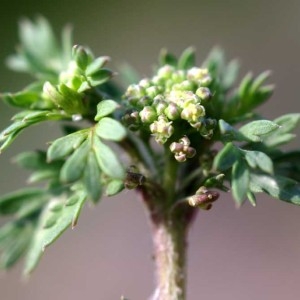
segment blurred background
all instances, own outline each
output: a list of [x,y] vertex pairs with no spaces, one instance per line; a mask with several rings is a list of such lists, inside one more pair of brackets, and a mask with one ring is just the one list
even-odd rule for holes
[[[16,91],[29,82],[27,77],[15,74],[5,68],[4,59],[12,52],[17,43],[17,23],[21,17],[34,17],[41,13],[54,25],[57,34],[66,23],[73,23],[75,43],[89,45],[96,55],[110,55],[116,65],[126,62],[131,64],[144,76],[150,75],[160,49],[166,47],[177,54],[191,44],[197,48],[199,65],[213,46],[218,45],[225,49],[228,59],[239,58],[242,63],[241,74],[250,70],[257,74],[267,69],[273,70],[272,82],[278,86],[271,102],[260,109],[270,120],[284,113],[300,111],[299,81],[300,77],[300,2],[296,0],[250,0],[204,1],[198,0],[182,1],[92,0],[79,1],[55,0],[48,1],[28,0],[1,0],[1,8],[0,87],[0,91]],[[189,238],[188,300],[230,300],[237,299],[292,300],[300,298],[300,208],[265,197],[259,197],[257,209],[247,204],[237,211],[230,196],[223,194],[211,211],[201,212],[191,230]],[[125,192],[119,197],[104,199],[98,207],[85,208],[76,229],[70,230],[47,250],[38,268],[29,280],[25,281],[21,278],[21,263],[11,271],[0,274],[0,300],[96,299],[117,300],[122,294],[133,300],[147,300],[153,290],[152,245],[147,221],[142,205],[133,193]],[[61,135],[57,129],[50,124],[26,131],[0,159],[0,192],[4,193],[23,186],[26,180],[26,174],[10,163],[11,157],[22,150],[45,147],[45,143]],[[0,103],[1,115],[0,124],[3,129],[13,112]],[[294,146],[300,146],[299,137]]]

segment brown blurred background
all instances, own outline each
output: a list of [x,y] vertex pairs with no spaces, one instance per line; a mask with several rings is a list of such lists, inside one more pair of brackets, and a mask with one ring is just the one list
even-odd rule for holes
[[[242,73],[252,69],[256,74],[270,68],[273,72],[272,82],[278,86],[271,102],[260,110],[270,119],[284,113],[300,111],[299,81],[300,77],[300,2],[296,0],[274,1],[269,0],[185,1],[148,1],[126,0],[94,1],[90,0],[80,1],[55,0],[47,1],[29,0],[25,1],[1,0],[0,60],[4,61],[5,57],[12,52],[17,42],[17,22],[22,16],[33,17],[40,13],[45,16],[54,24],[57,31],[66,23],[73,23],[75,30],[75,42],[89,45],[97,55],[110,55],[116,65],[125,61],[133,65],[144,75],[151,75],[151,68],[161,47],[166,47],[178,54],[187,46],[193,45],[197,47],[199,64],[214,45],[221,45],[226,51],[228,58],[239,58],[242,63]],[[188,282],[188,300],[253,300],[289,300],[300,299],[300,207],[291,206],[266,197],[259,197],[258,208],[253,208],[247,204],[238,211],[229,195],[223,195],[210,212],[201,212],[190,233]],[[142,205],[133,193],[125,192],[121,196],[103,200],[100,205],[91,209],[86,207],[75,230],[70,230],[50,248],[46,252],[37,270],[28,282],[21,281],[21,264],[9,272],[0,276],[0,300],[70,300],[93,299],[102,300],[117,300],[123,294],[132,300],[143,300],[149,297],[153,289],[151,250],[152,246],[147,222]],[[57,128],[49,126],[30,129],[0,158],[0,192],[4,193],[23,186],[25,182],[25,174],[9,163],[10,158],[21,150],[43,147],[47,141],[59,136]],[[1,63],[0,70],[0,91],[15,91],[28,82],[28,78],[8,71]],[[6,125],[13,111],[1,103],[1,129]],[[299,139],[293,146],[300,146]]]

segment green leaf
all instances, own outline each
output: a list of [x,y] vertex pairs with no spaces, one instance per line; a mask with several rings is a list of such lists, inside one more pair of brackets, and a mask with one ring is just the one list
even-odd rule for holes
[[88,54],[84,48],[85,47],[78,45],[74,45],[72,51],[73,57],[75,60],[77,65],[81,70],[85,70],[87,67],[90,59]]
[[124,189],[124,185],[123,180],[121,180],[115,179],[117,180],[113,180],[108,183],[106,189],[106,195],[108,196],[112,196],[117,194],[123,190]]
[[259,142],[267,135],[278,129],[280,126],[275,123],[271,121],[265,120],[257,120],[259,121],[254,121],[245,125],[241,127],[239,131],[250,140],[254,142]]
[[29,205],[29,203],[39,201],[43,205],[48,198],[48,197],[45,191],[35,188],[25,188],[5,195],[0,198],[0,214],[5,215],[15,214],[24,206]]
[[269,147],[276,147],[280,145],[285,144],[289,142],[293,139],[294,139],[296,135],[289,133],[293,130],[299,125],[300,121],[300,114],[298,113],[294,113],[290,114],[287,114],[280,117],[274,120],[274,124],[275,123],[281,127],[273,133],[268,136],[264,141],[265,144]]
[[226,91],[230,89],[236,80],[239,70],[239,62],[236,60],[232,60],[226,67],[222,77],[222,85],[225,90]]
[[93,60],[87,67],[85,72],[87,76],[91,76],[104,66],[110,61],[110,58],[106,56],[102,56],[104,57],[99,57]]
[[254,193],[252,191],[248,191],[247,193],[247,197],[250,203],[253,207],[256,207],[256,199]]
[[219,121],[219,127],[221,135],[221,139],[225,141],[247,141],[247,138],[237,130],[229,124],[223,120],[221,118]]
[[231,143],[227,143],[223,148],[221,151],[220,150],[214,160],[213,167],[216,170],[224,171],[232,167],[235,162],[240,158],[240,151]]
[[[46,247],[52,243],[70,226],[74,227],[76,223],[81,210],[84,203],[85,203],[86,197],[85,193],[79,192],[74,194],[61,209],[53,209],[58,202],[60,201],[56,200],[51,201],[44,211],[40,219],[38,227],[35,232],[32,243],[29,249],[25,264],[25,273],[27,274],[33,271],[37,264]],[[52,222],[52,226],[50,226]]]
[[14,265],[24,253],[26,251],[31,240],[33,229],[32,223],[26,222],[13,221],[4,226],[0,228],[0,247],[2,254],[0,260],[0,267],[6,269],[7,269]]
[[271,176],[263,174],[251,174],[251,190],[261,191],[266,193],[273,197],[292,204],[300,205],[300,186],[299,182],[293,180],[286,177],[280,176]]
[[91,85],[92,86],[94,87],[102,84],[108,81],[114,74],[111,70],[102,68],[88,76],[88,80]]
[[169,65],[175,67],[177,67],[177,58],[173,55],[166,50],[168,49],[162,49],[159,56],[159,64],[160,66]]
[[83,180],[86,191],[88,195],[92,200],[96,204],[100,199],[102,192],[102,185],[100,176],[101,176],[100,168],[99,167],[94,151],[90,151],[88,155],[87,162],[85,167]]
[[82,175],[86,165],[86,162],[89,151],[89,145],[87,141],[84,141],[73,153],[66,161],[63,166],[61,170],[60,178],[62,182],[69,183],[73,182],[81,178]]
[[249,92],[251,93],[249,94],[255,94],[260,88],[265,81],[270,77],[271,73],[271,71],[266,71],[260,74],[260,75],[256,77],[252,84]]
[[242,151],[245,153],[245,158],[248,164],[251,168],[258,168],[267,173],[272,174],[273,174],[274,170],[273,169],[273,163],[270,157],[266,154],[260,151],[244,151],[246,150]]
[[30,108],[32,105],[40,100],[40,94],[36,92],[26,91],[22,91],[14,94],[8,93],[1,95],[1,98],[7,103],[13,106],[25,108]]
[[123,179],[125,175],[125,171],[122,165],[117,156],[112,149],[100,141],[99,138],[95,136],[93,140],[93,146],[96,156],[97,160],[102,171],[109,176],[113,178],[119,179]]
[[116,102],[113,100],[102,100],[97,106],[97,113],[95,117],[95,120],[98,121],[102,118],[109,115],[115,111],[120,105]]
[[233,165],[232,172],[232,184],[231,182],[232,188],[232,193],[234,198],[237,205],[240,206],[242,205],[245,199],[247,192],[249,188],[249,172],[246,164],[243,160],[239,160]]
[[126,131],[123,125],[117,121],[113,119],[108,117],[103,117],[105,118],[101,118],[99,122],[96,126],[96,132],[98,136],[104,139],[116,141],[119,141],[123,139],[126,135]]
[[61,159],[70,154],[79,147],[83,142],[83,141],[87,139],[88,133],[89,131],[84,129],[60,138],[54,141],[50,146],[47,152],[47,161],[52,162],[50,161]]
[[196,64],[196,60],[195,51],[194,47],[190,47],[186,49],[185,49],[181,56],[180,57],[178,63],[178,69],[181,69],[186,70],[195,66]]

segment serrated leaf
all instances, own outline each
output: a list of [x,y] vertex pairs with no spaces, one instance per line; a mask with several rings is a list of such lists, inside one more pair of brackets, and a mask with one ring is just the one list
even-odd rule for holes
[[224,171],[232,167],[235,162],[239,159],[240,155],[239,150],[231,143],[227,143],[223,148],[221,151],[219,151],[214,160],[213,167],[216,170]]
[[194,47],[190,47],[186,49],[185,49],[179,59],[178,64],[178,69],[181,69],[186,70],[195,66],[196,64],[196,60],[195,49]]
[[[37,264],[46,247],[52,243],[69,227],[74,225],[77,221],[79,214],[86,199],[85,193],[78,193],[71,196],[77,201],[72,201],[73,205],[65,205],[62,210],[54,212],[51,208],[54,202],[50,202],[48,206],[45,209],[40,219],[38,227],[35,232],[32,243],[29,248],[25,264],[25,273],[27,274],[33,271]],[[48,218],[49,220],[49,215],[56,215],[57,219],[54,225],[49,227],[45,228],[45,223]],[[57,202],[57,199],[52,201]]]
[[117,194],[123,190],[124,189],[124,185],[123,180],[120,180],[116,179],[118,180],[113,180],[108,183],[106,189],[106,195],[108,196],[112,196]]
[[94,153],[94,151],[90,151],[88,155],[87,161],[84,172],[83,180],[87,193],[94,203],[97,203],[100,199],[102,192],[102,185],[100,176],[101,176],[100,168],[99,167],[98,162]]
[[286,177],[280,176],[271,176],[263,174],[251,174],[251,190],[263,191],[273,197],[286,202],[298,205],[300,205],[300,186],[299,182],[293,180]]
[[266,154],[260,151],[244,151],[245,155],[245,158],[248,164],[251,168],[258,168],[267,173],[272,174],[273,174],[274,170],[273,169],[273,163],[270,157]]
[[241,206],[245,200],[246,194],[249,188],[249,172],[246,164],[243,160],[239,160],[233,165],[232,172],[231,184],[232,186],[232,193],[235,201],[238,206]]
[[107,117],[102,117],[96,126],[96,134],[100,137],[104,139],[116,141],[120,141],[121,140],[126,136],[126,132],[125,128],[122,124],[115,120],[111,118]]
[[265,120],[258,120],[247,124],[240,128],[240,133],[242,133],[245,137],[254,142],[259,142],[263,140],[264,136],[265,136],[271,133],[279,128],[280,126],[275,123],[271,121]]
[[87,158],[89,151],[89,144],[85,140],[73,153],[66,161],[62,167],[60,177],[61,181],[66,183],[70,183],[75,181],[81,178],[82,175],[85,167]]
[[47,152],[47,159],[49,162],[55,160],[61,159],[68,155],[78,148],[83,142],[87,137],[88,133],[88,130],[82,130],[76,132],[60,138],[54,141],[50,146]]
[[95,136],[93,140],[93,148],[95,152],[97,160],[102,171],[109,176],[113,178],[119,179],[123,179],[125,175],[125,172],[123,167],[117,156],[113,150],[108,146],[101,142],[98,137]]
[[113,100],[102,100],[97,106],[97,113],[95,117],[95,120],[98,121],[102,118],[107,116],[114,112],[119,106],[119,104]]

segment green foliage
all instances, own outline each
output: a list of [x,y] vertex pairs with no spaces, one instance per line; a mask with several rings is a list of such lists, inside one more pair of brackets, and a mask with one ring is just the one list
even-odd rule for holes
[[[12,117],[12,123],[0,133],[1,150],[6,149],[25,128],[47,121],[55,122],[61,125],[64,133],[48,145],[46,150],[20,153],[15,159],[16,163],[31,172],[28,182],[40,186],[24,188],[0,197],[0,214],[9,220],[0,229],[0,265],[7,269],[25,255],[25,272],[29,273],[34,269],[46,247],[51,244],[69,227],[75,226],[82,208],[87,201],[98,202],[102,196],[114,196],[125,188],[134,189],[153,198],[146,205],[156,213],[168,214],[189,204],[194,209],[208,210],[220,195],[214,190],[231,191],[237,207],[241,206],[247,198],[251,205],[256,206],[256,194],[262,192],[280,200],[300,205],[300,151],[280,149],[295,138],[294,131],[300,122],[300,113],[287,114],[272,121],[263,118],[254,110],[269,98],[273,91],[273,86],[266,83],[271,73],[266,71],[256,77],[249,73],[237,84],[239,65],[236,60],[227,63],[221,49],[214,48],[200,68],[196,65],[195,51],[192,47],[185,50],[178,58],[164,49],[159,55],[159,64],[152,77],[140,79],[129,66],[123,73],[123,81],[131,83],[123,90],[111,80],[116,73],[105,67],[110,59],[106,56],[95,57],[89,48],[78,45],[73,46],[69,27],[63,30],[61,44],[57,41],[49,24],[45,19],[39,18],[34,22],[24,20],[20,29],[20,45],[17,53],[8,59],[8,65],[15,71],[26,72],[34,77],[34,82],[18,92],[1,94],[2,101],[22,110]],[[159,145],[154,146],[153,137]]]

